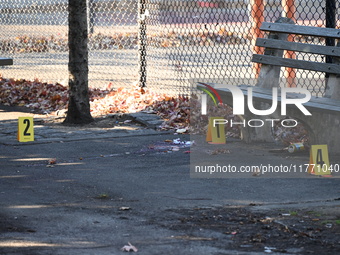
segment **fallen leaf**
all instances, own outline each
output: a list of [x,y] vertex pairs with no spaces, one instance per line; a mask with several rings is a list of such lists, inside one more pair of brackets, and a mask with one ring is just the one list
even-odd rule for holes
[[216,149],[210,152],[210,155],[225,154],[229,154],[232,152],[228,149],[221,148],[217,149]]
[[131,210],[131,208],[129,207],[120,207],[119,210],[124,211]]
[[181,129],[177,129],[176,132],[177,133],[182,134],[180,133],[184,133],[188,130],[185,128]]
[[49,165],[53,165],[56,164],[56,158],[52,158],[54,159],[50,159],[48,162]]
[[123,246],[121,249],[122,251],[127,252],[136,252],[139,250],[129,242],[128,241],[128,245]]
[[179,151],[181,149],[177,146],[173,146],[172,149],[172,151]]
[[260,176],[261,174],[261,172],[259,168],[257,167],[253,173],[252,176]]
[[109,195],[104,193],[102,194],[101,194],[96,198],[101,199],[108,199],[109,197]]
[[188,240],[193,241],[211,241],[216,240],[216,238],[204,237],[189,236],[185,235],[186,236],[171,236],[171,238],[178,239]]

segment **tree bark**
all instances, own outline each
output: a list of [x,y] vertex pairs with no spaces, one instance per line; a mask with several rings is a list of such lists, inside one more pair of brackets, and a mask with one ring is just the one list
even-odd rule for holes
[[69,0],[69,44],[69,61],[68,65],[69,73],[69,102],[67,116],[64,122],[66,124],[86,124],[93,121],[90,111],[88,80],[88,41],[86,0]]

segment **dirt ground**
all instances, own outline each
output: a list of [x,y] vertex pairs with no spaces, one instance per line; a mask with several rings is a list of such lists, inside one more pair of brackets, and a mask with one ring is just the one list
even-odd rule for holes
[[[276,209],[264,212],[253,212],[251,206],[236,208],[231,207],[209,208],[198,208],[179,210],[169,210],[169,213],[173,214],[172,220],[162,219],[162,226],[184,233],[176,238],[190,241],[199,240],[214,243],[214,246],[222,248],[226,246],[226,242],[230,246],[235,250],[247,252],[253,252],[301,254],[337,254],[340,250],[340,213],[339,207],[330,209],[295,209],[291,208],[280,209]],[[200,233],[208,230],[214,232],[210,237],[200,237]],[[224,235],[224,242],[220,240],[222,235]]]

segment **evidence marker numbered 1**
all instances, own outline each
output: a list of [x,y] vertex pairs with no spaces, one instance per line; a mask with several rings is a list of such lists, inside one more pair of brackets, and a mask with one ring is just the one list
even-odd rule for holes
[[18,120],[18,131],[17,138],[19,142],[27,142],[34,141],[34,122],[33,117],[19,117]]
[[207,133],[206,138],[206,142],[213,144],[224,144],[226,143],[225,128],[225,123],[223,122],[221,123],[224,119],[220,117],[210,117],[209,120]]

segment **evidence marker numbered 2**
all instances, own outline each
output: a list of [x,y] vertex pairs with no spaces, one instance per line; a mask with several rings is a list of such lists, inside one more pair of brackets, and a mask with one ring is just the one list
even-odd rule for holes
[[18,120],[18,131],[17,138],[19,142],[27,142],[34,141],[34,122],[33,117],[19,117]]

